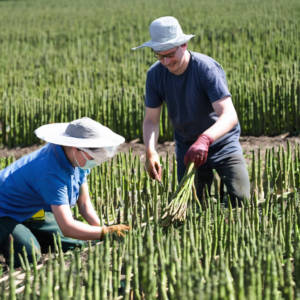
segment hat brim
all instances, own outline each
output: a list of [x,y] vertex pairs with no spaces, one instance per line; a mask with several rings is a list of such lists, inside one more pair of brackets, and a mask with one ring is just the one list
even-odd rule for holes
[[105,127],[106,132],[105,137],[97,138],[94,139],[76,138],[69,135],[65,133],[67,126],[71,123],[56,123],[52,124],[44,125],[34,131],[37,137],[47,142],[59,145],[74,147],[97,148],[106,147],[117,146],[125,142],[125,138],[113,132],[109,128]]
[[148,47],[153,48],[153,50],[158,52],[161,51],[165,51],[181,45],[187,42],[193,37],[196,35],[189,35],[181,34],[175,38],[162,43],[158,42],[155,42],[151,40],[146,42],[140,46],[138,47],[132,48],[132,50],[141,49],[139,48]]

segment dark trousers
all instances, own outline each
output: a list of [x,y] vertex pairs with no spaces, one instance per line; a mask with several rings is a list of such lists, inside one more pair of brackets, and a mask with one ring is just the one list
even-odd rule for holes
[[54,217],[53,213],[45,212],[45,221],[33,221],[29,220],[21,223],[9,217],[0,217],[0,251],[4,256],[7,262],[9,261],[10,247],[9,236],[12,235],[14,242],[14,268],[20,267],[20,262],[18,254],[19,252],[23,257],[23,247],[25,246],[29,262],[33,262],[31,240],[33,242],[36,258],[39,259],[42,253],[47,253],[50,245],[53,251],[54,244],[53,239],[53,234],[57,235],[58,232],[60,236],[62,244],[62,249],[64,252],[70,250],[83,246],[86,242],[64,237]]
[[[203,165],[198,168],[197,173],[195,180],[195,185],[197,189],[197,195],[200,201],[202,200],[203,190],[206,184],[208,185],[209,195],[214,178],[213,168],[218,174],[225,184],[227,189],[227,194],[229,194],[232,206],[235,207],[236,205],[236,198],[240,207],[243,200],[244,196],[249,199],[250,197],[250,184],[249,177],[246,165],[245,160],[242,154],[235,154],[224,157],[224,158],[214,162],[210,161],[207,162]],[[180,182],[183,177],[185,170],[185,166],[183,160],[185,153],[182,151],[177,151],[177,170],[178,182]]]

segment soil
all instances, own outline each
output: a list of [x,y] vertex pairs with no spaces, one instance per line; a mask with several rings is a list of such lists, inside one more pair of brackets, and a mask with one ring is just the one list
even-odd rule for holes
[[[240,137],[240,141],[244,154],[247,164],[249,163],[251,159],[252,151],[260,148],[262,156],[263,158],[266,148],[270,148],[275,147],[275,151],[279,146],[283,146],[285,150],[287,147],[287,139],[291,143],[292,149],[296,141],[300,144],[300,136],[288,136],[288,132],[287,134],[272,137],[264,136],[257,137],[251,136],[244,136]],[[19,147],[11,149],[7,149],[6,147],[0,147],[0,157],[8,157],[12,155],[17,159],[34,151],[39,149],[43,144],[38,145],[36,144],[29,147]],[[140,139],[137,139],[123,144],[117,149],[121,152],[125,153],[129,153],[129,150],[131,147],[133,155],[139,155],[143,163],[145,159],[145,148],[144,144],[140,143]],[[175,150],[175,142],[165,142],[157,145],[156,149],[159,155],[163,155],[162,156],[165,161],[166,154],[168,150],[171,158]],[[0,273],[0,278],[3,276],[7,275],[8,270],[4,257],[0,254],[0,271],[2,265],[3,274],[1,277],[1,271]],[[41,261],[44,259],[47,254],[43,254]],[[87,254],[83,253],[84,259]]]
[[[287,145],[287,140],[289,140],[292,150],[296,141],[300,144],[300,136],[288,136],[288,133],[286,134],[272,137],[264,136],[257,137],[253,136],[244,136],[240,137],[240,141],[247,164],[251,158],[252,152],[254,150],[258,151],[259,147],[263,158],[265,153],[266,148],[270,148],[275,147],[275,151],[279,146],[283,146],[286,151]],[[130,147],[134,155],[139,155],[142,161],[146,160],[145,159],[145,148],[144,144],[139,143],[138,139],[127,143],[123,143],[118,149],[118,150],[128,154]],[[166,154],[168,150],[169,152],[170,159],[175,151],[175,142],[166,142],[157,145],[156,150],[163,158],[165,161]],[[1,156],[1,150],[0,153]]]
[[[293,149],[294,142],[296,141],[300,144],[300,136],[289,136],[288,133],[285,134],[272,137],[264,136],[257,137],[251,136],[244,136],[240,137],[240,141],[246,160],[247,161],[251,156],[252,150],[256,150],[260,147],[262,156],[264,157],[265,149],[275,147],[276,150],[279,145],[284,147],[286,150],[287,146],[287,141],[288,139]],[[9,157],[10,155],[14,155],[16,159],[28,154],[38,149],[44,145],[42,144],[38,145],[36,144],[29,147],[20,147],[9,149],[5,147],[0,147],[0,157]],[[143,162],[145,158],[145,147],[138,138],[130,142],[127,142],[119,146],[118,150],[124,153],[128,153],[131,147],[133,155],[139,155]],[[159,155],[162,155],[163,159],[165,159],[168,150],[171,158],[175,150],[175,144],[172,140],[172,142],[165,142],[157,145],[156,149]]]

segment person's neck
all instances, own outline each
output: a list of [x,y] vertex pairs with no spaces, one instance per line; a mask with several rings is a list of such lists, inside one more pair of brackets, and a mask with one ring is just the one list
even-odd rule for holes
[[62,148],[68,160],[73,167],[75,167],[74,164],[74,158],[72,150],[72,147],[66,146],[62,146]]
[[190,59],[191,55],[189,51],[187,49],[184,54],[184,60],[181,66],[177,71],[172,74],[176,75],[180,75],[183,74],[186,70],[188,66]]

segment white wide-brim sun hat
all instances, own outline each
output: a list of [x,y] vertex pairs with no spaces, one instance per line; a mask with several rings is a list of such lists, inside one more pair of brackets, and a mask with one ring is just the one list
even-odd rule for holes
[[151,40],[146,42],[139,47],[131,48],[134,50],[145,47],[151,47],[155,52],[165,51],[184,44],[190,40],[190,39],[196,35],[188,35],[184,34],[178,21],[175,17],[168,16],[162,17],[155,20],[150,24],[149,29],[149,33],[151,37]]
[[68,123],[56,123],[52,124],[44,125],[40,127],[34,131],[37,137],[47,142],[60,145],[81,148],[97,148],[117,146],[125,142],[125,138],[113,132],[113,131],[99,123],[87,117],[82,118]]

